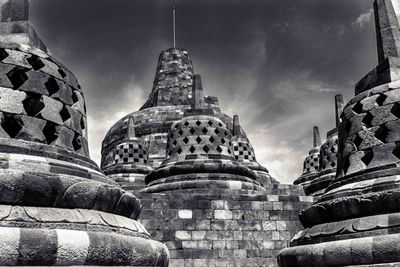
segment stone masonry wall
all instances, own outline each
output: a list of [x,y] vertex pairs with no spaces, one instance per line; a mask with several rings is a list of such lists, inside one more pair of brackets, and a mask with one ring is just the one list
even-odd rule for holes
[[298,219],[299,212],[312,203],[313,199],[304,195],[300,187],[288,185],[277,185],[270,194],[262,195],[236,190],[217,190],[175,191],[164,194],[139,194],[138,197],[142,200],[143,206],[140,218],[142,223],[154,239],[165,243],[169,249],[171,256],[170,267],[194,266],[198,267],[205,266],[209,267],[214,266],[277,266],[276,257],[279,251],[288,246],[291,239],[299,230],[303,229]]

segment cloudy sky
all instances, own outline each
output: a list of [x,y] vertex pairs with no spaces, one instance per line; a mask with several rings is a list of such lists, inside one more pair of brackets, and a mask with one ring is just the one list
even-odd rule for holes
[[312,144],[312,127],[317,124],[324,139],[326,132],[334,127],[334,96],[341,92],[347,101],[354,95],[354,84],[376,65],[375,33],[372,12],[372,0],[271,0],[267,1],[255,0],[183,0],[179,1],[153,0],[33,0],[31,4],[31,21],[53,54],[75,73],[85,91],[88,110],[89,136],[91,157],[99,163],[101,142],[109,128],[124,115],[136,110],[142,105],[150,92],[159,52],[172,46],[172,30],[171,7],[174,2],[177,7],[177,46],[186,48],[191,55],[196,73],[202,74],[205,94],[219,97],[223,111],[231,115],[239,114],[242,124],[256,149],[258,160],[281,182],[290,183],[301,174],[303,160]]

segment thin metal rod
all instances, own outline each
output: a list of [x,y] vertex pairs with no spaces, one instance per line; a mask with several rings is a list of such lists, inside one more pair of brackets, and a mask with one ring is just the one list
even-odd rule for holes
[[173,7],[173,46],[175,49],[176,45],[176,20],[175,15],[176,17],[175,12],[175,4]]

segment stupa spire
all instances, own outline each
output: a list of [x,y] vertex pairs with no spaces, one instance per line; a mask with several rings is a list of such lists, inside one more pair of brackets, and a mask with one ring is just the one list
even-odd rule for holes
[[9,44],[19,44],[28,45],[42,50],[43,51],[47,52],[47,48],[41,40],[29,22],[29,0],[0,0],[0,39],[2,43]]
[[233,120],[233,135],[239,137],[241,134],[240,128],[239,117],[238,115],[234,115]]
[[335,96],[335,114],[336,122],[336,126],[337,128],[340,122],[340,117],[343,110],[344,103],[342,94],[339,94]]
[[173,5],[173,46],[175,49],[176,45],[176,12],[175,5]]
[[398,20],[393,7],[392,0],[374,0],[374,8],[376,28],[377,44],[378,60],[381,64],[386,58],[391,57],[400,57],[400,29]]
[[195,110],[199,110],[204,108],[204,99],[202,83],[201,76],[199,75],[194,75],[193,78],[192,97],[193,97],[192,104],[192,109]]
[[318,126],[314,126],[313,131],[313,145],[314,149],[316,147],[320,147],[321,145],[321,140]]

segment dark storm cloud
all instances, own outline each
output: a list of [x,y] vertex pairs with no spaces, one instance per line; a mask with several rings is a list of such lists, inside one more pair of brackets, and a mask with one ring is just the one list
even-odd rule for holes
[[225,113],[240,115],[242,125],[246,130],[256,148],[258,158],[280,181],[289,182],[301,173],[302,162],[311,145],[311,129],[314,124],[321,125],[321,134],[334,127],[333,99],[335,94],[342,93],[347,101],[353,94],[354,83],[376,65],[375,38],[371,9],[373,1],[345,0],[273,0],[199,1],[73,0],[33,0],[31,4],[31,17],[34,25],[53,54],[75,72],[85,90],[88,107],[90,144],[92,157],[98,161],[101,141],[109,127],[123,115],[139,108],[151,90],[153,76],[160,51],[172,46],[171,7],[174,2],[177,7],[177,45],[189,50],[197,73],[202,74],[206,94],[218,96]]

